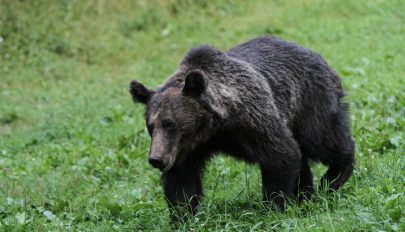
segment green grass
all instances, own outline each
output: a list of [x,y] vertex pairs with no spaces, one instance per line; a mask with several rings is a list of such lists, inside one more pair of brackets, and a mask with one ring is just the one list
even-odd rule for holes
[[[260,206],[261,194],[258,167],[246,165],[228,158],[217,157],[210,164],[204,176],[205,196],[198,215],[179,230],[213,231],[271,231],[286,230],[311,231],[405,231],[405,132],[405,2],[400,0],[385,1],[349,0],[252,1],[248,3],[226,0],[209,3],[189,0],[141,1],[28,1],[0,0],[0,231],[170,231],[169,215],[159,181],[159,172],[148,166],[147,157],[150,140],[144,126],[142,106],[134,106],[128,93],[128,81],[137,79],[155,88],[171,74],[186,51],[194,45],[206,43],[225,49],[258,35],[271,34],[301,44],[322,54],[331,66],[341,75],[351,108],[352,129],[356,144],[357,165],[353,176],[340,191],[329,195],[320,191],[312,201],[297,205],[291,205],[285,213],[265,212]],[[325,168],[314,163],[313,168],[318,181]]]

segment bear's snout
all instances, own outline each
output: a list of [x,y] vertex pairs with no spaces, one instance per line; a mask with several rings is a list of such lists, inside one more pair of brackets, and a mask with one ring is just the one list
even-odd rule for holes
[[158,157],[150,157],[149,159],[149,163],[155,168],[159,168],[159,169],[163,168],[163,163],[162,158]]

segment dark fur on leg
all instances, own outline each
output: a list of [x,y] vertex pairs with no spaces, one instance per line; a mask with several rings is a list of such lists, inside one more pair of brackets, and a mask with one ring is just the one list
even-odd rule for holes
[[291,138],[287,135],[282,136],[282,133],[277,133],[283,142],[277,144],[273,144],[267,149],[272,155],[272,160],[267,162],[260,162],[261,172],[262,177],[263,197],[263,202],[273,202],[279,210],[284,211],[286,208],[286,200],[294,198],[294,187],[299,176],[300,170],[300,164],[301,155],[297,144],[294,139]]
[[355,151],[354,142],[351,137],[350,132],[348,120],[347,105],[342,104],[339,112],[334,115],[331,119],[329,127],[331,131],[326,138],[328,140],[324,142],[326,148],[329,152],[328,159],[324,159],[323,162],[329,165],[329,169],[321,179],[321,187],[328,186],[330,190],[338,190],[348,179],[352,175],[354,167],[355,162],[354,149]]
[[[325,174],[321,179],[321,187],[326,187],[330,190],[338,190],[349,178],[353,172],[355,162],[354,157],[354,151],[350,153],[336,153],[336,157],[330,165],[328,170]],[[349,142],[348,146],[352,147],[353,144]]]
[[[291,175],[291,173],[283,172],[285,170],[274,169],[271,167],[263,167],[262,165],[261,169],[263,193],[263,202],[267,205],[270,203],[274,203],[278,210],[283,211],[286,209],[286,198],[292,198],[293,196],[294,176]],[[280,172],[287,174],[286,176],[279,175]]]
[[161,178],[163,183],[166,199],[171,210],[172,221],[183,221],[183,222],[187,220],[187,214],[195,215],[200,199],[202,196],[202,188],[201,181],[203,169],[205,165],[205,161],[195,160],[186,162],[181,166],[177,166],[173,168],[167,172],[163,173]]
[[313,178],[311,170],[308,163],[307,159],[304,158],[301,163],[300,175],[296,182],[295,187],[294,193],[299,201],[308,200],[312,197],[314,191],[313,184]]

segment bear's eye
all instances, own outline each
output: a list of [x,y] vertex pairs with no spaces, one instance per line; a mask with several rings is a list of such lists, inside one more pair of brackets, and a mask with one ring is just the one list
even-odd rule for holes
[[172,121],[166,120],[162,122],[162,127],[166,130],[170,132],[173,132],[176,128],[176,126],[174,122]]

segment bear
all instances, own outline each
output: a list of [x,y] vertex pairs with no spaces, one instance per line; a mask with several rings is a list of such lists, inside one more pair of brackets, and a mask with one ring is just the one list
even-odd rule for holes
[[285,210],[287,199],[309,199],[314,192],[313,177],[308,161],[320,162],[329,167],[321,179],[321,186],[327,186],[329,190],[338,190],[352,174],[355,162],[355,150],[350,128],[348,105],[343,99],[345,95],[339,77],[319,54],[294,43],[270,36],[261,36],[234,47],[227,51],[222,51],[206,44],[192,48],[185,55],[174,74],[162,85],[156,89],[149,89],[136,80],[130,81],[130,92],[134,102],[144,104],[146,125],[151,138],[149,162],[152,166],[161,170],[161,178],[166,198],[171,212],[179,206],[185,206],[191,214],[195,214],[203,192],[201,180],[205,166],[210,158],[217,154],[225,154],[259,166],[261,171],[263,202],[270,202],[279,209]]

